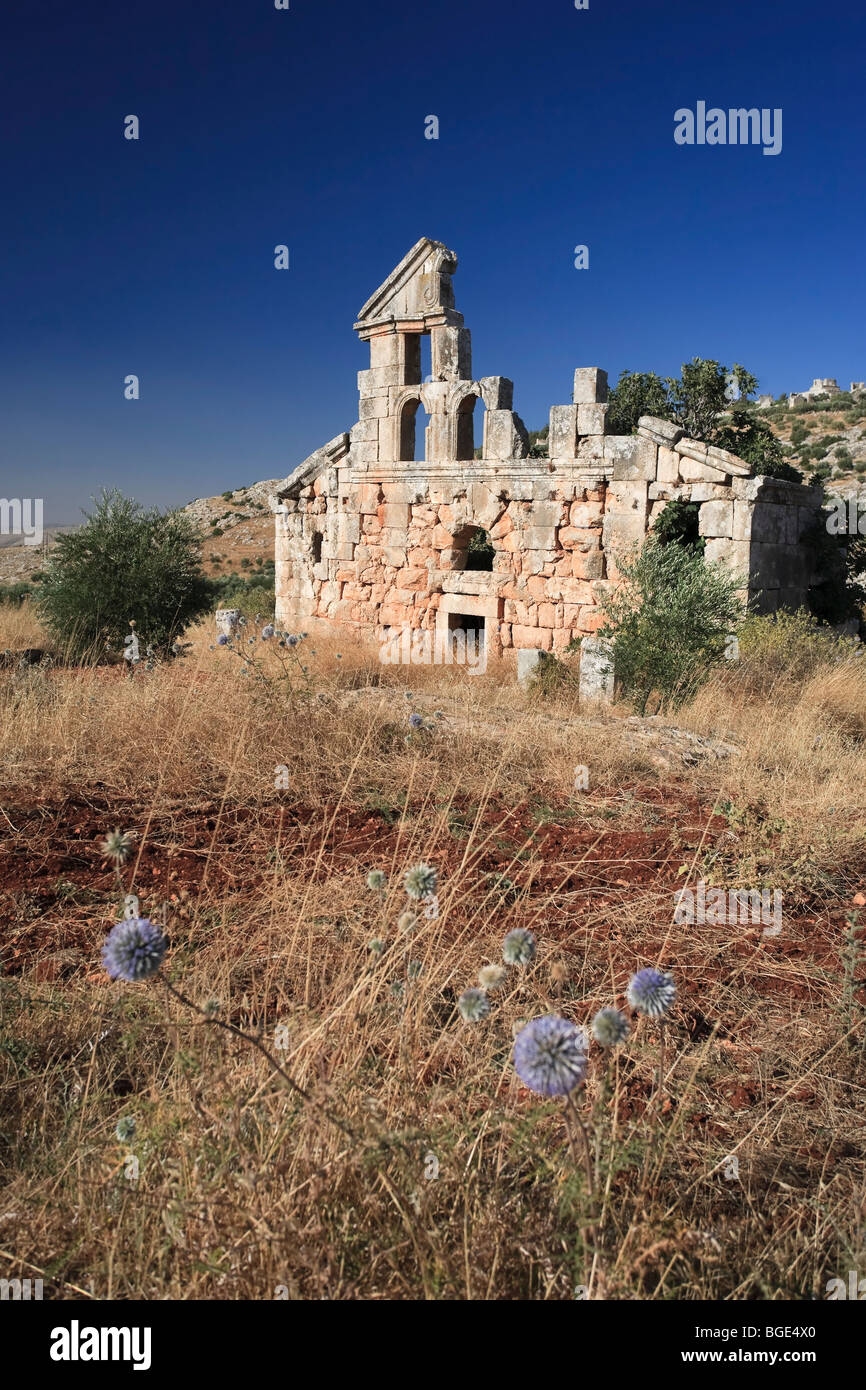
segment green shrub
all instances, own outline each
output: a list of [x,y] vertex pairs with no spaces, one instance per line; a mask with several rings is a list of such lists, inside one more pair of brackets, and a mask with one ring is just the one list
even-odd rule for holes
[[658,516],[652,530],[660,545],[674,543],[686,546],[701,554],[705,551],[705,539],[699,535],[699,504],[676,498],[667,505]]
[[613,644],[615,675],[640,714],[644,714],[653,695],[656,711],[677,705],[690,696],[724,658],[725,642],[742,615],[736,579],[714,565],[707,565],[696,550],[677,544],[662,545],[651,536],[637,552],[616,561],[624,582],[600,600],[608,621],[599,634]]
[[794,613],[781,611],[771,615],[747,614],[738,630],[739,652],[738,676],[752,691],[764,693],[781,682],[800,683],[821,666],[848,657],[852,648],[852,639],[840,637],[803,608]]
[[273,574],[263,571],[248,579],[238,574],[218,576],[208,581],[212,608],[235,607],[247,618],[252,618],[257,614],[263,618],[273,617],[275,609],[275,594],[273,584]]
[[60,535],[49,559],[39,599],[40,615],[53,636],[64,643],[71,656],[97,656],[106,646],[120,652],[132,618],[142,639],[157,649],[165,647],[208,607],[209,597],[207,582],[201,570],[198,538],[190,520],[179,512],[144,508],[115,490],[103,492],[94,511],[79,530]]
[[0,585],[0,605],[19,606],[28,598],[33,595],[33,588],[29,582],[21,581],[6,585]]

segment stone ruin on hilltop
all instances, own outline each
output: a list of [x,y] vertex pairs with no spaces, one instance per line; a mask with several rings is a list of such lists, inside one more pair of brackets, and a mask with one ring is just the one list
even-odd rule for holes
[[[821,501],[821,490],[759,475],[733,454],[691,438],[669,421],[643,416],[634,436],[608,434],[607,373],[596,367],[576,368],[572,402],[550,408],[549,457],[531,457],[526,429],[513,408],[513,382],[502,376],[473,377],[470,334],[454,304],[452,281],[458,258],[442,244],[425,238],[413,247],[361,309],[355,330],[370,347],[370,368],[358,373],[359,421],[299,464],[269,501],[276,514],[277,623],[313,627],[319,621],[376,635],[417,628],[443,639],[455,628],[483,630],[486,652],[500,657],[523,651],[559,652],[604,624],[598,597],[618,579],[616,557],[644,539],[660,512],[675,497],[696,504],[707,557],[743,577],[743,594],[762,612],[804,605],[812,578],[810,551],[805,539]],[[422,342],[430,337],[430,374],[422,379]]]

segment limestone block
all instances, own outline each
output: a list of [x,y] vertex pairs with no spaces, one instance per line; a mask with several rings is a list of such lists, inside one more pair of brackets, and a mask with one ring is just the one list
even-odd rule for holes
[[356,443],[352,443],[351,452],[353,463],[360,464],[377,462],[379,455],[379,446],[377,442],[373,441],[364,441]]
[[721,538],[711,538],[706,541],[704,557],[706,563],[718,564],[733,574],[744,578],[748,578],[750,563],[750,545],[746,542],[740,542],[723,537]]
[[599,501],[577,501],[571,504],[569,511],[569,524],[575,528],[600,528],[603,520],[603,504]]
[[732,494],[727,482],[721,483],[698,482],[684,485],[676,490],[677,495],[681,496],[684,500],[699,503],[710,501],[728,501],[732,500]]
[[710,538],[731,538],[733,529],[733,501],[707,501],[700,506],[698,514],[699,524],[699,535]]
[[557,532],[555,526],[532,526],[526,528],[523,533],[523,544],[528,550],[547,551],[555,551]]
[[736,541],[751,541],[751,529],[752,507],[745,501],[737,499],[732,502],[733,510],[732,539]]
[[543,654],[542,650],[538,648],[524,648],[517,651],[517,680],[519,685],[524,688],[529,687],[537,674],[541,658]]
[[777,504],[759,502],[755,504],[752,513],[751,541],[765,544],[785,544],[787,540],[787,529],[786,525],[788,509]]
[[518,649],[538,649],[549,651],[552,645],[552,631],[548,629],[541,629],[537,627],[529,627],[513,624],[511,629],[512,645]]
[[389,387],[401,385],[401,368],[396,365],[387,365],[360,371],[357,375],[358,392],[361,396],[376,395],[388,390]]
[[673,422],[659,417],[641,416],[638,421],[638,431],[652,438],[658,443],[671,449],[684,436],[684,430]]
[[603,578],[605,562],[604,555],[600,547],[585,552],[579,551],[574,551],[572,557],[572,574],[574,578],[584,580],[594,580]]
[[806,558],[800,550],[783,544],[757,543],[753,541],[750,547],[746,547],[750,552],[750,569],[749,578],[750,586],[771,589],[802,588],[809,580]]
[[608,401],[608,380],[606,371],[596,367],[585,367],[575,369],[574,377],[573,400],[574,404],[585,404],[602,403]]
[[[359,399],[359,418],[361,422],[387,417],[390,413],[388,396],[384,394],[364,396]],[[351,434],[354,439],[354,430]]]
[[497,376],[480,378],[479,385],[481,390],[482,398],[486,410],[513,410],[513,382],[508,378]]
[[588,636],[582,640],[580,650],[579,687],[579,696],[582,701],[600,701],[608,703],[612,701],[614,693],[614,672],[613,653],[610,644],[602,639]]
[[613,479],[615,483],[635,481],[655,481],[657,473],[657,445],[650,440],[639,436],[610,436],[605,441],[605,456],[613,463]]
[[485,458],[507,460],[527,457],[528,452],[528,436],[520,418],[513,411],[505,409],[487,410],[484,417],[484,430],[483,453]]
[[444,381],[472,380],[471,349],[471,331],[464,327],[442,326],[431,329],[431,372],[434,377]]
[[578,436],[578,415],[579,407],[575,405],[559,405],[551,407],[549,422],[549,444],[548,448],[550,459],[572,459],[577,456]]
[[635,544],[641,544],[646,534],[647,522],[648,487],[646,481],[615,481],[610,485],[603,527],[603,546],[605,550],[626,549]]
[[467,502],[475,524],[487,530],[492,526],[500,514],[502,506],[497,495],[493,493],[484,485],[480,483],[471,483],[468,490]]
[[663,445],[659,445],[656,478],[661,483],[676,484],[679,480],[679,469],[680,457],[673,448]]
[[392,332],[376,334],[369,339],[371,369],[390,366],[400,367],[403,358],[402,347],[402,335]]
[[699,461],[688,455],[681,455],[679,469],[682,480],[689,483],[696,482],[723,483],[727,476],[721,470],[710,467],[704,462]]
[[682,437],[677,442],[675,447],[677,452],[682,455],[693,459],[700,462],[706,461],[707,455],[708,447],[704,442],[687,437]]
[[734,454],[717,446],[709,445],[707,449],[707,459],[708,463],[718,466],[727,473],[735,476],[748,477],[752,471],[750,465]]
[[410,508],[407,502],[390,502],[386,501],[383,508],[382,524],[387,528],[396,528],[405,531],[409,524],[410,516]]
[[578,432],[580,436],[597,436],[606,434],[606,422],[609,406],[603,403],[586,403],[578,405]]

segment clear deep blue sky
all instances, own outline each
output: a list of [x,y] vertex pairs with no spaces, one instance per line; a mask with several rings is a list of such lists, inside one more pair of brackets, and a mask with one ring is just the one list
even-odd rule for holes
[[[114,484],[146,503],[173,504],[287,472],[356,418],[355,372],[368,361],[351,328],[361,304],[422,234],[443,241],[458,253],[457,304],[472,331],[475,375],[507,375],[515,381],[515,406],[531,429],[546,424],[550,404],[567,402],[576,365],[673,373],[693,354],[744,363],[772,394],[805,386],[817,375],[866,379],[864,320],[864,64],[866,21],[861,4],[597,0],[578,13],[571,0],[293,0],[287,13],[268,0],[105,0],[104,4],[5,0],[0,27],[3,216],[0,267],[0,496],[44,497],[46,522],[73,521],[99,487]],[[721,107],[783,108],[783,152],[770,158],[757,147],[679,147],[673,142],[674,110],[702,101]],[[123,119],[134,112],[142,124],[138,143],[123,139]],[[141,400],[122,398],[127,373],[141,377]],[[290,246],[291,270],[274,270],[273,247]],[[590,270],[573,268],[575,244],[590,246]],[[440,140],[424,139],[424,118],[439,116]]]

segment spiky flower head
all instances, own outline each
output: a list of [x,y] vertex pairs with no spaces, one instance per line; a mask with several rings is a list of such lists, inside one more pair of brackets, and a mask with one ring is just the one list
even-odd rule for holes
[[273,625],[267,624],[262,629],[261,637],[265,640],[267,640],[274,636],[275,630]]
[[383,870],[377,869],[373,869],[368,873],[366,881],[368,888],[374,891],[381,891],[385,888],[387,881],[387,877]]
[[126,1143],[132,1140],[136,1130],[136,1122],[135,1117],[130,1115],[121,1117],[116,1126],[115,1134],[118,1140],[122,1143]]
[[406,935],[410,935],[418,928],[418,918],[416,914],[409,910],[405,910],[399,917],[397,921],[397,927],[400,932]]
[[229,639],[226,634],[220,634],[217,640],[218,645],[223,646],[228,644]]
[[158,927],[146,918],[133,917],[124,919],[113,927],[102,949],[103,964],[111,978],[135,982],[148,978],[158,972],[167,947],[167,942]]
[[468,1022],[475,1023],[486,1017],[490,1010],[490,1003],[485,990],[474,987],[470,987],[461,994],[458,1000],[458,1009],[462,1018]]
[[294,648],[298,643],[299,639],[296,634],[289,634],[286,638],[286,644],[290,647]]
[[631,979],[626,994],[629,1004],[638,1011],[652,1018],[662,1018],[667,1014],[673,1003],[677,991],[671,974],[647,967],[637,972]]
[[380,938],[372,938],[368,944],[368,949],[371,954],[376,957],[381,956],[385,948],[385,942]]
[[132,850],[133,842],[135,837],[134,832],[123,832],[119,830],[114,830],[107,835],[101,846],[102,852],[105,857],[113,860],[118,866],[126,862]]
[[491,993],[501,988],[507,977],[507,972],[504,967],[496,964],[487,964],[479,970],[478,980],[481,987],[486,991]]
[[404,882],[407,895],[414,900],[422,900],[432,897],[435,893],[438,877],[437,871],[434,867],[421,863],[407,871]]
[[421,714],[414,711],[409,717],[408,721],[411,729],[416,730],[423,728],[423,718]]
[[534,958],[536,951],[536,941],[532,932],[524,928],[515,928],[507,934],[503,944],[503,958],[506,964],[520,966],[529,964]]
[[627,1019],[621,1011],[613,1007],[605,1007],[598,1011],[593,1018],[591,1024],[591,1032],[597,1043],[605,1049],[614,1047],[624,1042],[629,1034],[629,1024]]
[[586,1073],[588,1040],[583,1029],[557,1015],[548,1015],[533,1020],[524,1026],[516,1037],[513,1054],[515,1068],[520,1079],[530,1090],[545,1096],[567,1095],[582,1082]]

